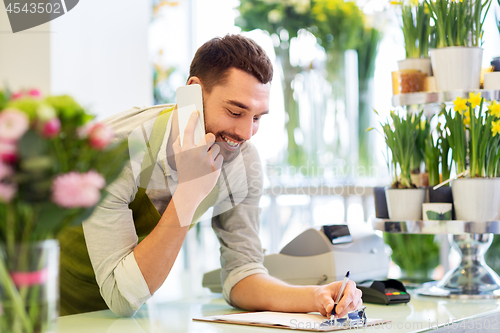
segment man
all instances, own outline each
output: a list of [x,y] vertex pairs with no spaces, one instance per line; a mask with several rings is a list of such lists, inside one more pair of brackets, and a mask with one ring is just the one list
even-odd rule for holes
[[[193,112],[184,133],[184,141],[180,145],[177,111],[166,105],[143,109],[136,108],[107,119],[119,138],[126,139],[134,135],[142,136],[148,144],[140,164],[131,162],[116,181],[108,187],[108,195],[82,227],[67,232],[60,237],[61,247],[61,311],[63,315],[109,308],[120,316],[132,316],[139,308],[164,282],[172,267],[192,222],[197,220],[207,207],[213,205],[216,214],[211,223],[221,245],[221,256],[223,296],[229,304],[248,310],[271,310],[289,312],[317,312],[330,316],[341,282],[337,282],[322,286],[292,286],[268,275],[263,263],[263,254],[258,236],[259,222],[259,203],[262,187],[262,174],[257,151],[248,141],[257,132],[262,116],[268,113],[272,64],[263,50],[253,41],[239,35],[228,35],[221,38],[214,38],[199,48],[192,62],[188,84],[198,84],[202,86],[206,134],[201,143],[194,143],[194,129],[199,116]],[[361,291],[350,281],[335,312],[340,316],[361,306]]]

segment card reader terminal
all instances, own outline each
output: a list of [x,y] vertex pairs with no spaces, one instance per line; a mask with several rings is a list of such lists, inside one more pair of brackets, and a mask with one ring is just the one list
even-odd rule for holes
[[357,285],[357,286],[362,292],[362,298],[363,302],[369,303],[382,304],[391,305],[389,304],[408,303],[410,300],[410,296],[407,292],[403,284],[399,281],[392,279],[381,281],[373,281],[370,285],[370,282]]

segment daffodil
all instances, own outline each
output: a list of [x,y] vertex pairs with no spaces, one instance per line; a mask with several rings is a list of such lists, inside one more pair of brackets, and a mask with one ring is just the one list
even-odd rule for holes
[[492,121],[492,130],[491,128],[493,135],[494,138],[499,132],[500,134],[500,120],[496,121]]
[[470,116],[470,112],[468,109],[464,114],[463,122],[465,126],[469,126],[471,121]]
[[497,118],[499,118],[500,116],[500,103],[499,103],[496,101],[492,101],[491,105],[489,106],[488,107],[489,112],[494,116]]
[[467,99],[463,99],[459,97],[458,96],[454,102],[454,110],[459,112],[461,115],[463,110],[464,111],[467,110]]
[[482,99],[481,97],[481,93],[479,92],[476,94],[475,94],[472,92],[470,92],[469,95],[469,100],[468,100],[471,105],[471,106],[473,110],[476,106],[480,105]]

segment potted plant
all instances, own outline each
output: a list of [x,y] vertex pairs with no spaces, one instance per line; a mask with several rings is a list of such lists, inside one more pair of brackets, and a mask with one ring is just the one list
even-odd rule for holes
[[30,333],[37,332],[55,332],[58,313],[59,248],[56,237],[66,227],[79,224],[92,212],[96,204],[101,200],[105,185],[117,177],[128,157],[127,142],[110,143],[114,135],[110,127],[97,123],[92,125],[88,123],[93,117],[87,114],[84,109],[69,96],[50,96],[43,99],[36,90],[14,94],[0,91],[0,315],[0,331]]
[[442,91],[479,89],[482,57],[483,50],[480,46],[482,45],[483,25],[485,18],[491,4],[492,0],[465,0],[461,1],[447,0],[425,0],[436,27],[436,36],[437,48],[429,50],[433,69],[437,84],[437,88]]
[[391,188],[386,188],[386,194],[389,218],[396,220],[420,220],[422,215],[421,207],[425,199],[425,188],[417,188],[411,179],[411,162],[416,145],[416,141],[423,112],[416,114],[408,114],[404,117],[399,115],[391,110],[390,117],[385,123],[381,123],[384,137],[390,152],[389,161],[390,172],[393,176]]
[[[426,168],[430,170],[429,173],[429,202],[434,203],[453,203],[451,188],[448,183],[447,183],[436,189],[433,188],[440,183],[446,181],[450,178],[451,169],[450,152],[450,147],[445,129],[439,122],[436,128],[437,138],[435,141],[431,134],[426,141],[426,159],[429,159],[426,163]],[[427,168],[427,162],[430,165]],[[444,113],[440,113],[441,116]]]
[[411,160],[411,173],[412,183],[416,185],[416,187],[424,187],[428,186],[428,178],[429,176],[427,171],[422,172],[422,166],[425,161],[425,142],[430,132],[430,124],[423,117],[420,122],[417,126],[415,144]]
[[500,146],[500,105],[494,100],[485,111],[485,102],[479,93],[470,93],[468,100],[456,98],[454,110],[445,113],[446,119],[446,126],[449,132],[449,140],[458,175],[467,177],[452,180],[452,190],[455,213],[458,220],[475,221],[487,221],[498,220],[499,216],[500,196],[500,180],[499,176]]
[[398,61],[398,70],[419,70],[428,76],[432,76],[431,62],[429,56],[429,49],[430,37],[433,29],[430,23],[430,14],[426,7],[425,2],[411,1],[394,2],[401,7],[401,25],[404,38],[406,59]]

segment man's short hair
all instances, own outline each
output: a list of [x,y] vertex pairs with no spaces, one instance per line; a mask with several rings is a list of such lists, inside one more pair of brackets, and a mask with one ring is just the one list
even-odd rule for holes
[[190,68],[190,77],[196,76],[200,79],[206,92],[210,92],[215,85],[224,84],[227,78],[228,70],[233,67],[240,69],[252,75],[262,83],[265,84],[271,81],[273,74],[273,69],[271,61],[263,49],[254,41],[241,35],[229,34],[223,37],[217,37],[210,40],[201,46],[197,51],[192,61]]

